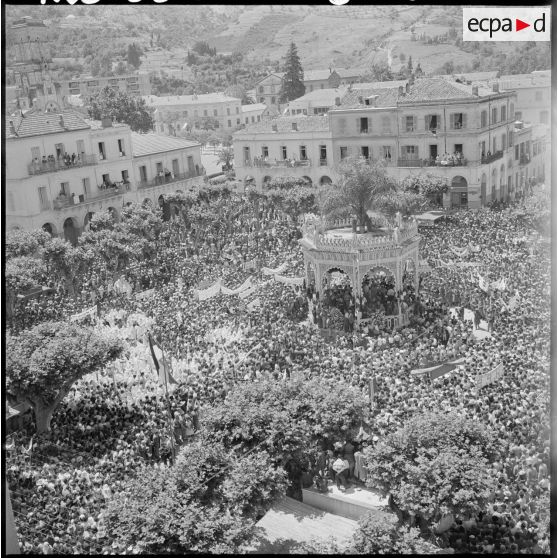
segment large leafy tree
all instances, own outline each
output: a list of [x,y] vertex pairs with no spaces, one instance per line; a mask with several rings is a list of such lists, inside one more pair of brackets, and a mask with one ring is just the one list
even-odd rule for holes
[[316,211],[316,189],[310,186],[303,180],[299,178],[289,177],[278,177],[270,182],[264,194],[266,197],[272,199],[277,206],[294,220],[298,215]]
[[451,514],[457,518],[467,518],[476,514],[484,507],[494,486],[494,480],[489,473],[489,461],[494,458],[495,440],[493,432],[480,423],[465,419],[456,413],[428,413],[412,417],[402,428],[379,441],[376,446],[367,449],[365,453],[368,469],[367,485],[385,496],[391,495],[391,504],[398,513],[415,515],[421,527],[430,527],[444,516]]
[[177,459],[176,464],[168,469],[146,468],[135,478],[129,481],[110,503],[104,519],[108,537],[117,541],[122,550],[129,548],[134,552],[154,554],[224,553],[239,552],[244,544],[251,540],[255,523],[271,505],[275,498],[283,494],[286,488],[285,471],[273,466],[269,455],[264,451],[243,454],[226,449],[221,444],[201,442],[184,447]]
[[48,241],[51,238],[49,234],[41,229],[37,229],[28,231],[21,229],[7,231],[5,238],[4,247],[4,255],[5,259],[20,256],[40,256],[40,248],[44,246]]
[[279,96],[279,102],[284,103],[298,98],[305,94],[305,87],[303,82],[304,78],[304,74],[295,43],[292,41],[287,53],[283,69],[284,73],[282,87]]
[[114,90],[107,86],[91,99],[90,104],[87,108],[90,117],[97,120],[107,117],[114,119],[118,122],[128,124],[133,131],[140,132],[147,132],[153,130],[153,121],[151,113],[146,105],[145,100],[130,95],[120,90]]
[[334,218],[348,217],[350,215],[355,215],[358,223],[362,228],[366,225],[371,226],[369,214],[374,214],[381,218],[384,208],[393,202],[397,189],[397,185],[387,174],[384,167],[379,163],[370,163],[363,158],[349,157],[341,162],[339,169],[341,179],[338,186],[327,188],[328,194],[324,197],[321,210],[326,216]]
[[6,339],[6,392],[8,399],[13,403],[26,402],[34,409],[38,434],[49,430],[53,412],[69,391],[76,380],[100,368],[118,356],[123,349],[119,340],[100,336],[91,329],[64,322],[44,322],[16,336],[8,335]]
[[140,67],[141,61],[140,59],[141,51],[135,43],[128,45],[127,52],[127,62],[136,69]]

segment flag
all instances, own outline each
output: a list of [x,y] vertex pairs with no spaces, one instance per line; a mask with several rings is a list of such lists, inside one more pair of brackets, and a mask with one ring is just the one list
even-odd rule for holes
[[[160,347],[155,343],[153,341],[151,334],[148,334],[149,345],[155,368],[157,372],[160,385],[165,387],[168,383],[173,384],[177,384],[176,380],[171,375],[163,353]],[[155,353],[154,347],[161,351],[162,361],[162,367],[160,364]]]
[[426,367],[415,369],[411,371],[411,376],[429,374],[431,379],[435,379],[445,374],[454,370],[460,364],[465,361],[464,357],[443,363],[433,363]]

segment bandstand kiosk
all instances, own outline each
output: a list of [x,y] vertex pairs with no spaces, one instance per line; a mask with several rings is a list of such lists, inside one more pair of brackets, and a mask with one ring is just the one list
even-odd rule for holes
[[[362,282],[367,277],[378,273],[393,276],[396,292],[401,291],[405,271],[412,272],[415,294],[418,294],[419,248],[420,238],[416,218],[404,219],[398,213],[393,227],[386,227],[363,233],[355,232],[355,227],[350,219],[330,222],[318,217],[308,218],[302,225],[302,237],[299,241],[303,253],[305,269],[306,283],[321,295],[329,274],[335,271],[340,271],[348,277],[354,297],[362,297]],[[394,326],[403,325],[400,314],[399,320],[395,319]]]

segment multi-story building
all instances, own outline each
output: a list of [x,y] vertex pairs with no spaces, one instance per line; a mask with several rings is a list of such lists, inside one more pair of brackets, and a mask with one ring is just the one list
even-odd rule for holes
[[104,88],[109,87],[122,91],[135,96],[143,96],[151,94],[151,86],[148,73],[144,72],[136,72],[138,73],[107,77],[80,76],[69,80],[60,81],[60,94],[65,98],[75,95],[80,95],[86,99],[96,94]]
[[348,86],[340,86],[337,88],[332,88],[320,89],[307,93],[303,96],[289,102],[283,112],[284,116],[295,116],[300,114],[307,115],[315,115],[326,114],[335,104],[336,98],[343,98],[347,92]]
[[162,194],[191,188],[203,181],[199,143],[151,134],[132,134],[128,125],[114,123],[108,118],[101,122],[86,120],[73,111],[65,111],[57,114],[32,111],[24,116],[13,117],[6,121],[5,138],[6,160],[6,220],[8,227],[20,227],[26,229],[43,228],[74,243],[95,212],[107,209],[118,219],[122,207],[128,203],[150,201],[156,204]]
[[209,93],[209,94],[173,96],[145,96],[146,105],[154,109],[154,123],[156,132],[173,135],[179,130],[190,128],[221,129],[232,130],[243,124],[240,99],[228,96],[223,93]]
[[364,73],[363,69],[352,68],[346,69],[343,68],[335,69],[331,68],[323,70],[309,70],[304,72],[304,83],[307,93],[317,90],[326,89],[334,89],[343,85],[347,85],[358,82],[361,77]]
[[269,116],[268,107],[263,103],[257,103],[253,104],[243,105],[241,107],[242,120],[242,124],[245,125],[253,124],[261,121],[261,119]]
[[282,107],[279,98],[282,86],[284,73],[271,73],[258,81],[255,86],[255,95],[257,103],[262,103],[266,105],[272,115],[280,114]]
[[[515,92],[501,92],[497,84],[491,89],[480,86],[470,86],[440,78],[423,78],[399,87],[353,88],[323,117],[279,118],[234,134],[235,166],[238,179],[253,179],[258,186],[263,185],[266,178],[281,175],[302,176],[295,158],[295,167],[283,162],[304,147],[304,153],[312,153],[303,173],[315,183],[336,182],[338,163],[350,156],[359,156],[371,160],[383,161],[389,174],[400,180],[410,175],[429,173],[446,178],[449,189],[443,203],[449,207],[480,207],[495,199],[503,199],[511,195],[514,189],[513,178],[519,163],[514,160],[515,138]],[[265,147],[269,165],[261,168],[254,166],[253,156],[263,154]],[[314,135],[307,136],[304,121],[313,126],[313,122],[320,122]],[[326,146],[327,157],[315,157],[321,145]],[[526,138],[531,132],[529,127],[524,133]],[[270,163],[276,158],[278,163]]]

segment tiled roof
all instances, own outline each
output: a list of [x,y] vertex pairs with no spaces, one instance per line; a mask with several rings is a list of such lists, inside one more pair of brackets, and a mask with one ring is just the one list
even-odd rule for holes
[[175,150],[200,146],[198,142],[187,140],[186,139],[150,133],[142,134],[132,132],[131,136],[132,140],[132,153],[133,157],[138,157]]
[[341,86],[337,89],[331,88],[317,89],[306,94],[290,102],[289,104],[294,106],[308,102],[311,102],[315,104],[321,104],[324,106],[329,106],[335,104],[335,98],[338,97],[342,98],[347,93],[348,86]]
[[[359,108],[364,106],[364,100],[373,95],[378,95],[375,105],[377,107],[382,107],[395,106],[398,99],[398,87],[394,87],[390,88],[381,88],[353,89],[348,91],[341,101],[340,109],[352,108]],[[362,103],[359,99],[362,98]]]
[[501,76],[497,80],[493,80],[493,82],[498,82],[503,89],[517,89],[533,87],[550,87],[551,83],[550,75],[546,74],[520,74],[516,75],[509,75]]
[[[89,129],[90,126],[80,115],[73,111],[64,111],[57,113],[36,112],[28,112],[22,117],[22,115],[6,118],[5,125],[5,139],[39,136],[54,133],[58,133]],[[10,123],[12,121],[15,133],[12,131]],[[61,123],[61,116],[63,121]]]
[[267,105],[263,103],[255,103],[257,104],[242,105],[241,108],[241,112],[246,113],[244,112],[249,112],[261,110],[265,110],[267,107]]
[[272,120],[266,120],[250,125],[232,135],[236,136],[253,134],[258,133],[273,133],[272,125],[276,125],[278,133],[292,132],[292,123],[297,123],[297,132],[324,131],[329,131],[329,120],[327,115],[311,116],[292,116],[294,117],[285,116],[279,117]]
[[393,88],[397,88],[402,85],[404,87],[408,80],[392,80],[390,81],[373,82],[353,83],[352,85],[352,89],[379,89],[386,88],[388,89]]
[[336,68],[336,71],[340,77],[345,78],[362,76],[365,72],[365,70],[361,68]]
[[[94,120],[86,118],[84,118],[84,121],[89,125],[92,130],[98,130],[103,129],[102,121],[98,120]],[[124,123],[114,122],[113,121],[110,127],[114,128],[127,127],[128,127],[128,125]]]
[[329,69],[324,69],[320,70],[310,70],[304,71],[304,77],[303,81],[310,81],[327,80],[333,71],[333,68],[331,72]]
[[284,72],[272,72],[261,78],[256,83],[256,85],[260,85],[259,84],[270,76],[273,75],[283,79],[283,78],[285,74]]
[[148,106],[156,107],[180,105],[191,105],[230,102],[239,102],[239,99],[225,95],[225,94],[221,92],[219,93],[213,93],[193,95],[186,95],[178,96],[174,95],[166,96],[153,96],[155,95],[144,96],[143,98]]
[[[467,85],[449,81],[442,78],[418,78],[411,86],[409,92],[399,98],[399,102],[406,103],[430,101],[441,101],[445,100],[470,99],[477,98],[473,95],[471,85]],[[492,94],[492,91],[485,88],[479,87],[479,96]]]

